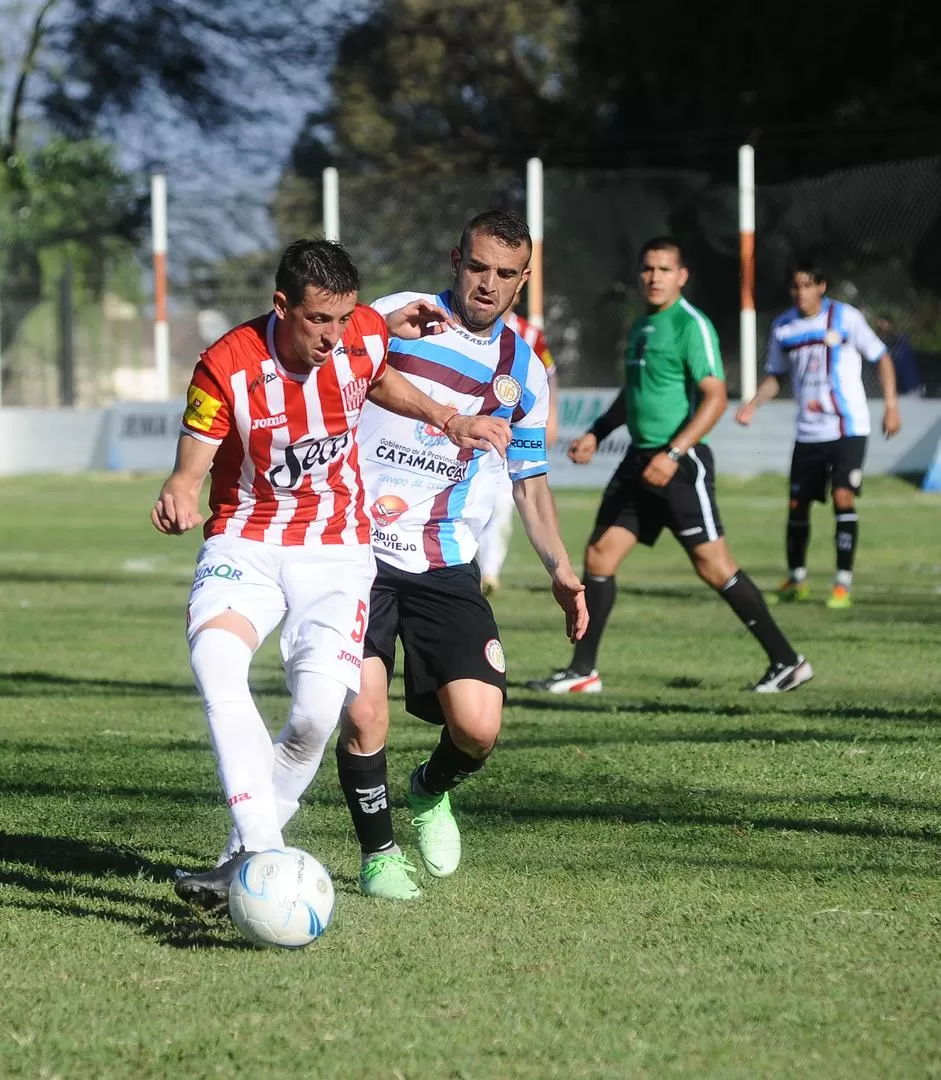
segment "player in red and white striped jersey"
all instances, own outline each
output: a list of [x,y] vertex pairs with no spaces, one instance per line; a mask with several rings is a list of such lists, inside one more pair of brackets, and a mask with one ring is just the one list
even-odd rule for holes
[[[481,575],[481,588],[485,596],[492,596],[499,588],[501,570],[507,555],[512,535],[514,503],[510,478],[507,474],[501,484],[494,503],[493,513],[480,534],[478,559]],[[554,446],[557,436],[557,389],[556,366],[543,331],[515,312],[520,296],[504,317],[504,322],[530,346],[545,368],[548,382],[549,404],[546,426],[546,442],[547,450]]]
[[[213,872],[179,876],[176,887],[179,896],[208,907],[224,902],[232,876],[249,852],[283,846],[281,831],[313,777],[345,702],[358,692],[370,590],[375,571],[357,455],[356,428],[366,398],[394,413],[432,424],[463,449],[506,450],[510,431],[504,421],[488,417],[460,417],[453,408],[435,403],[386,363],[389,334],[416,338],[445,331],[450,315],[427,301],[417,301],[383,317],[358,303],[358,272],[341,246],[324,241],[298,241],[286,250],[277,271],[273,311],[232,330],[202,354],[189,387],[174,471],[165,483],[151,516],[162,533],[182,533],[200,523],[199,500],[204,478],[211,471],[210,508],[187,611],[192,667],[203,698],[221,779],[234,824],[228,855]],[[252,698],[247,677],[254,650],[281,623],[281,649],[292,701],[288,722],[273,744]]]

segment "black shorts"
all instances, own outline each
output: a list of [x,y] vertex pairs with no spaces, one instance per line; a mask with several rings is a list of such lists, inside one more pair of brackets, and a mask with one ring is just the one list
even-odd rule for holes
[[868,441],[866,436],[848,436],[839,439],[825,442],[796,442],[793,450],[790,474],[790,490],[792,499],[802,503],[826,502],[829,490],[836,488],[850,489],[855,495],[861,494],[864,463]]
[[631,449],[613,475],[603,495],[590,541],[594,542],[610,527],[619,526],[636,535],[641,543],[652,547],[663,528],[668,528],[687,552],[724,535],[715,497],[713,456],[708,446],[697,444],[679,462],[675,475],[664,488],[655,488],[643,482],[642,475],[651,458],[664,449]]
[[499,687],[506,701],[505,659],[492,609],[481,593],[478,565],[466,564],[411,574],[377,560],[378,571],[371,591],[369,621],[365,638],[364,656],[380,656],[391,679],[394,666],[396,637],[401,639],[404,651],[405,707],[410,714],[432,723],[444,724],[445,718],[436,694],[441,687],[457,679],[473,679]]

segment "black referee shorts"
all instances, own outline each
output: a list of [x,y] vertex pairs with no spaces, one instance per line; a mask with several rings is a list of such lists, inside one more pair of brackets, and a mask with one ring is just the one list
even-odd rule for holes
[[839,439],[822,442],[795,442],[792,457],[790,475],[791,498],[803,504],[808,504],[813,501],[827,502],[828,490],[839,488],[850,489],[857,497],[862,492],[863,468],[867,447],[867,436],[847,436]]
[[638,449],[631,447],[612,477],[603,495],[589,543],[595,543],[609,527],[619,526],[634,534],[643,545],[653,546],[665,526],[688,552],[724,535],[715,496],[713,455],[708,445],[698,444],[679,460],[676,473],[666,487],[654,488],[643,481],[642,474],[652,457],[668,448]]
[[396,637],[401,639],[404,651],[404,679],[406,711],[429,723],[444,724],[446,720],[436,693],[441,687],[458,679],[473,679],[499,687],[506,701],[506,668],[503,649],[490,604],[481,594],[479,569],[474,563],[410,574],[377,559],[377,574],[371,590],[369,619],[364,644],[364,657],[380,656],[391,679],[394,666]]

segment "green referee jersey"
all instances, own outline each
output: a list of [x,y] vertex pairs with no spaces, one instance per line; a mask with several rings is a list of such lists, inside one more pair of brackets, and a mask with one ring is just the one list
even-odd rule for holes
[[702,399],[697,384],[708,375],[725,379],[716,330],[710,320],[682,297],[666,310],[644,316],[630,327],[625,357],[625,396],[628,426],[633,444],[639,448],[664,447],[685,425]]

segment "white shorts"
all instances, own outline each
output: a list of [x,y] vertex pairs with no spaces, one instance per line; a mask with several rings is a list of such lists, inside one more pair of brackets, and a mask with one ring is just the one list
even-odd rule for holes
[[228,609],[239,613],[253,625],[260,643],[284,620],[281,630],[280,645],[289,687],[293,687],[293,674],[298,671],[319,672],[337,680],[355,693],[359,691],[363,649],[370,591],[375,572],[375,562],[369,545],[278,546],[238,537],[219,535],[208,538],[200,550],[187,610],[187,631],[190,642],[204,624]]

